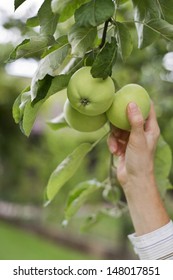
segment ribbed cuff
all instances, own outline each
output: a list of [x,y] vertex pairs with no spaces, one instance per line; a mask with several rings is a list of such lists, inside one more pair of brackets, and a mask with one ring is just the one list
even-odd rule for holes
[[144,260],[151,259],[155,260],[158,259],[173,259],[173,223],[171,220],[169,223],[158,229],[149,233],[140,236],[136,236],[135,233],[128,235],[128,237],[132,244],[134,248],[134,250],[141,260],[142,259],[146,259]]

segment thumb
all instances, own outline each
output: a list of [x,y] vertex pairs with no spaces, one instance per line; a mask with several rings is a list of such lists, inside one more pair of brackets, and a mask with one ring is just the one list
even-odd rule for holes
[[139,133],[143,132],[144,119],[143,118],[142,114],[140,110],[136,104],[137,103],[130,102],[128,105],[127,109],[127,113],[128,117],[131,127],[131,132]]

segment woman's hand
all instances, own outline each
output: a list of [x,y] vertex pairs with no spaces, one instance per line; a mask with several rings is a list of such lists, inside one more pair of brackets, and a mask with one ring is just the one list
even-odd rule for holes
[[129,121],[131,125],[131,132],[124,131],[120,129],[113,127],[110,135],[108,139],[108,145],[111,153],[118,156],[117,177],[124,190],[128,187],[129,183],[140,178],[140,182],[144,178],[148,177],[152,177],[154,173],[154,154],[157,142],[160,134],[160,130],[157,122],[153,104],[151,104],[151,109],[148,118],[145,123],[141,113],[139,109],[135,103],[129,103],[127,109],[127,113]]
[[160,130],[157,122],[153,104],[151,104],[151,108],[148,119],[145,122],[139,109],[134,103],[130,103],[127,108],[127,113],[131,126],[131,131],[129,132],[118,129],[113,127],[110,135],[108,138],[108,146],[111,153],[118,157],[117,173],[117,177],[124,191],[135,230],[137,235],[142,235],[159,228],[169,222],[169,218],[165,209],[155,181],[154,170],[154,154],[157,142],[160,134]]

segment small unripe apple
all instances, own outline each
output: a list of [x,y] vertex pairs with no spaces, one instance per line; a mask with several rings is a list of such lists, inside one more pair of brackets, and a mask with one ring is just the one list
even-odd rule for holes
[[115,93],[113,102],[111,106],[106,113],[107,115],[108,120],[115,126],[121,129],[129,131],[131,127],[127,116],[127,105],[131,102],[132,102],[136,103],[138,107],[139,107],[144,119],[145,120],[148,116],[150,109],[151,102],[150,99],[149,95],[145,89],[141,86],[137,84],[128,84],[123,87],[118,91]]
[[111,105],[113,100],[115,90],[114,83],[111,77],[105,79],[99,78],[93,78],[90,72],[91,67],[87,66],[88,67],[83,67],[76,71],[72,76],[69,82],[67,89],[67,95],[70,102],[73,107],[81,113],[91,116],[95,116],[106,112]]
[[95,131],[99,129],[107,122],[107,118],[105,113],[95,116],[89,116],[82,114],[72,107],[68,99],[67,99],[64,105],[64,113],[65,119],[69,126],[75,129],[76,130],[83,132],[91,132]]

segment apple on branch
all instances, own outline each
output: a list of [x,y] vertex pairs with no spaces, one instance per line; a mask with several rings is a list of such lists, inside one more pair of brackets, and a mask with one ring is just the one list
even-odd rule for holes
[[129,131],[130,129],[130,124],[127,115],[127,105],[131,102],[132,102],[136,103],[140,110],[145,120],[147,118],[149,114],[151,102],[149,95],[145,89],[141,86],[137,84],[127,84],[118,91],[115,93],[113,102],[112,104],[106,113],[107,115],[108,120],[115,126],[123,130],[125,130]]
[[93,78],[90,72],[91,67],[87,66],[81,68],[74,73],[69,82],[67,89],[67,95],[69,100],[71,104],[75,109],[81,113],[86,115],[93,116],[99,115],[107,111],[111,105],[114,97],[115,90],[114,83],[111,77],[105,79],[99,78]]
[[84,114],[82,114],[72,107],[68,99],[67,99],[64,105],[64,113],[65,119],[69,126],[75,129],[76,130],[83,132],[91,132],[95,131],[99,129],[107,122],[107,118],[105,113],[95,116],[88,116]]

